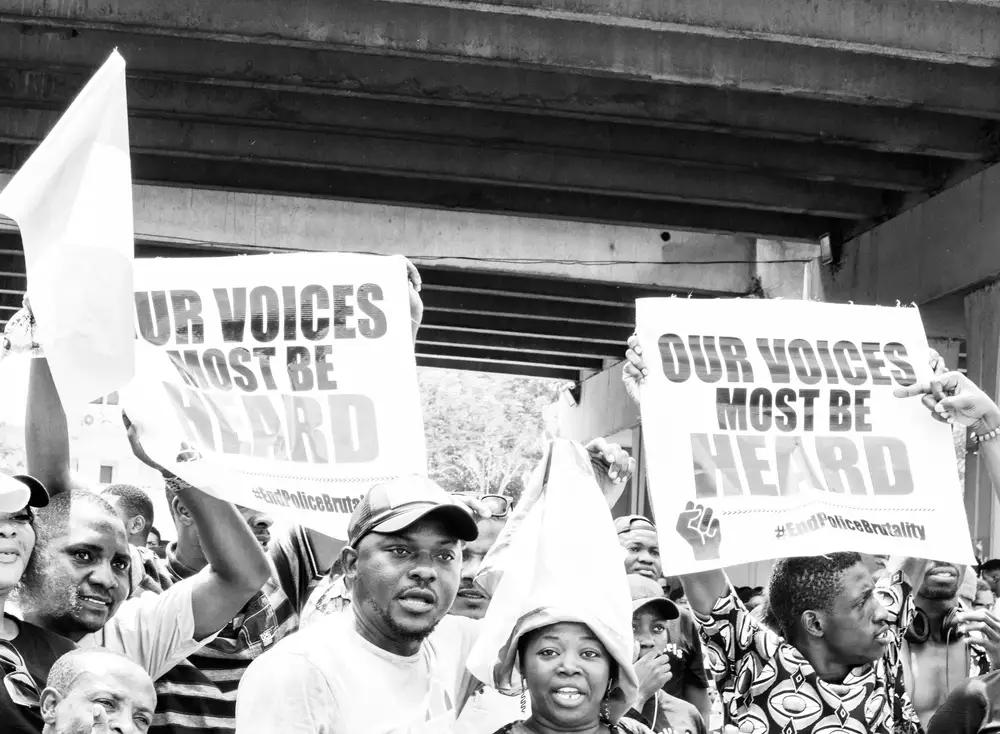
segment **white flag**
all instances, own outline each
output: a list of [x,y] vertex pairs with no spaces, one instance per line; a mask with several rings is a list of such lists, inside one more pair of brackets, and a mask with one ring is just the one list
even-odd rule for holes
[[39,324],[37,337],[48,359],[62,402],[69,406],[98,398],[128,383],[134,371],[133,280],[134,242],[124,59],[115,51],[0,195],[0,212],[17,221],[23,240],[31,306]]

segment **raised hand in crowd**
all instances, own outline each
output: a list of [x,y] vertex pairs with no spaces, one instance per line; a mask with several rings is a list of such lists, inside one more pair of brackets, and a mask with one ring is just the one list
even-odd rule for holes
[[957,371],[937,373],[930,381],[918,382],[906,387],[895,388],[894,393],[897,397],[903,398],[919,396],[923,404],[931,411],[932,417],[942,422],[955,423],[972,428],[979,439],[1000,427],[1000,409],[994,401],[965,375]]
[[414,264],[408,259],[405,259],[409,286],[409,298],[411,325],[412,333],[414,342],[416,342],[417,333],[422,322],[424,307],[420,293],[422,286],[422,280],[418,270]]
[[986,652],[992,670],[1000,670],[1000,618],[990,610],[961,611],[956,613],[957,632],[962,635],[962,641],[967,646],[977,646]]
[[206,569],[161,594],[127,600],[134,582],[129,569],[136,556],[128,545],[125,524],[104,497],[73,486],[66,417],[45,358],[37,358],[30,366],[26,429],[27,464],[29,471],[43,477],[54,500],[38,513],[39,539],[19,600],[26,620],[86,645],[102,645],[125,654],[145,667],[154,680],[199,648],[207,638],[219,631],[261,587],[270,574],[266,557],[237,509],[190,486],[179,489],[184,507],[180,522],[197,526],[202,534],[201,550],[208,563]]
[[622,378],[627,392],[632,400],[638,405],[641,403],[640,394],[640,388],[649,373],[644,361],[642,348],[637,334],[633,333],[627,341],[626,361],[624,365]]

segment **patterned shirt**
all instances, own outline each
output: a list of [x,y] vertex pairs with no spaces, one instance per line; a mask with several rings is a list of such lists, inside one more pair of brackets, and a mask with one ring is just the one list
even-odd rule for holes
[[[235,730],[235,715],[237,688],[246,669],[252,661],[280,640],[298,629],[300,615],[312,585],[318,577],[317,566],[305,528],[297,527],[285,534],[275,534],[268,545],[273,574],[263,587],[213,641],[154,682],[159,702],[149,734],[233,734]],[[174,582],[192,575],[196,572],[182,564],[176,558],[176,542],[167,547],[165,568]]]
[[349,608],[351,604],[350,593],[346,586],[343,575],[338,573],[336,567],[316,585],[307,602],[301,616],[301,627],[306,627],[328,616],[342,612]]
[[710,658],[719,666],[713,672],[719,684],[724,703],[725,723],[734,725],[745,734],[790,734],[808,732],[815,734],[917,734],[922,730],[905,690],[899,652],[902,632],[910,623],[914,607],[908,586],[897,573],[892,579],[881,581],[876,591],[888,612],[891,639],[882,658],[873,663],[852,669],[840,685],[820,680],[814,668],[797,649],[751,616],[733,591],[719,599],[709,620],[698,618],[705,643],[714,651]]

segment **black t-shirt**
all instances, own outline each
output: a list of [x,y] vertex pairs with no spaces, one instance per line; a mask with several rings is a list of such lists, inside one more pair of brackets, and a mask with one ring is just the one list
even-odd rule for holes
[[679,618],[667,622],[668,644],[665,651],[669,655],[672,678],[664,685],[662,690],[673,697],[683,699],[685,686],[707,689],[709,684],[705,667],[701,639],[691,614],[682,607]]
[[928,724],[927,734],[1000,734],[1000,670],[965,681],[951,692],[946,700],[937,710]]
[[[17,637],[9,642],[23,658],[29,672],[34,679],[40,690],[44,689],[49,671],[57,659],[77,646],[72,641],[23,621],[15,620],[20,628]],[[10,699],[6,686],[0,678],[0,730],[5,734],[41,734],[44,726],[38,708],[30,709],[16,704]],[[5,615],[9,620],[14,618]]]

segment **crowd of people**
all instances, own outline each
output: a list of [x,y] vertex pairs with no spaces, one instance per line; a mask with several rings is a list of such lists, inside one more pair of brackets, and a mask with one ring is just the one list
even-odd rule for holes
[[[37,353],[31,363],[26,424],[27,475],[0,476],[0,728],[3,734],[169,734],[438,734],[702,734],[718,729],[749,734],[868,732],[883,734],[1000,731],[1000,619],[995,612],[1000,560],[971,569],[929,559],[868,556],[852,552],[778,559],[765,586],[736,588],[722,569],[673,577],[652,518],[606,515],[623,555],[613,566],[630,591],[631,640],[618,638],[581,611],[543,607],[529,611],[512,628],[488,681],[475,678],[467,665],[503,576],[481,573],[506,539],[522,531],[523,508],[502,495],[450,494],[426,477],[403,476],[371,488],[351,516],[345,541],[300,526],[279,527],[264,512],[223,502],[167,471],[144,451],[137,429],[124,417],[125,433],[136,456],[162,474],[176,540],[163,545],[149,496],[137,487],[115,485],[98,492],[76,485],[71,469],[67,420],[45,358]],[[996,483],[1000,481],[1000,407],[963,375],[934,362],[934,380],[898,390],[899,399],[921,399],[932,418],[966,427],[979,438],[980,458]],[[598,438],[587,445],[595,485],[579,488],[616,498],[635,470],[627,450]],[[637,339],[628,342],[623,379],[637,401],[648,370]],[[599,596],[615,586],[566,558],[560,568],[567,582]],[[409,267],[414,338],[422,316],[417,269]],[[176,461],[200,461],[197,451],[184,447]]]

